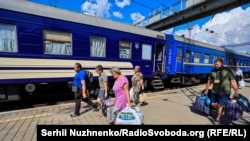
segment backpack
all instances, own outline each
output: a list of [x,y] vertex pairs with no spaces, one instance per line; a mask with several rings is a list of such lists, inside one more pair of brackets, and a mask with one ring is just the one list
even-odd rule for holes
[[86,75],[87,79],[86,77],[87,84],[87,87],[91,89],[92,88],[93,78],[93,73],[89,71],[86,70],[85,73],[86,71]]

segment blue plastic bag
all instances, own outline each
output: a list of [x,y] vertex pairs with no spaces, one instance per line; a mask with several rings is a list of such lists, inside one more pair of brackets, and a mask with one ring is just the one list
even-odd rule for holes
[[210,91],[209,92],[207,95],[203,93],[205,92],[203,90],[202,93],[200,97],[201,100],[204,100],[206,105],[209,106],[211,105],[211,101],[208,95],[209,95]]
[[211,101],[209,97],[207,97],[205,101],[206,105],[209,106],[211,105]]

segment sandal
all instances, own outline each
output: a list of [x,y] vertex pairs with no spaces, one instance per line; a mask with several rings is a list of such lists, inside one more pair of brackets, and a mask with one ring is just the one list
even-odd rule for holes
[[215,119],[214,122],[221,122],[221,119]]

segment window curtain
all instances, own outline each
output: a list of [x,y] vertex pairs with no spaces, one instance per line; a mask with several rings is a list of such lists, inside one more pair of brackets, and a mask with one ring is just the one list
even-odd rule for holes
[[70,55],[72,54],[71,49],[71,44],[67,43],[58,43],[47,41],[45,41],[45,53],[50,54],[59,54],[66,55]]
[[105,57],[105,40],[103,39],[95,38],[91,38],[91,56],[100,57]]
[[16,31],[15,26],[11,25],[0,24],[0,51],[5,52],[17,52],[17,48]]

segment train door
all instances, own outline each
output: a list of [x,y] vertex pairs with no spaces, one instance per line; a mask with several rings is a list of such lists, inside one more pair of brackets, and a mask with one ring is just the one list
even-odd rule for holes
[[183,62],[182,57],[183,59],[183,49],[181,48],[177,48],[176,62],[175,71],[177,73],[178,73],[182,72]]
[[165,58],[164,60],[165,57],[164,52],[164,44],[156,44],[154,59],[154,72],[159,73],[160,73],[160,74],[164,72],[165,68],[164,70],[165,65],[164,65],[165,63],[164,62]]

